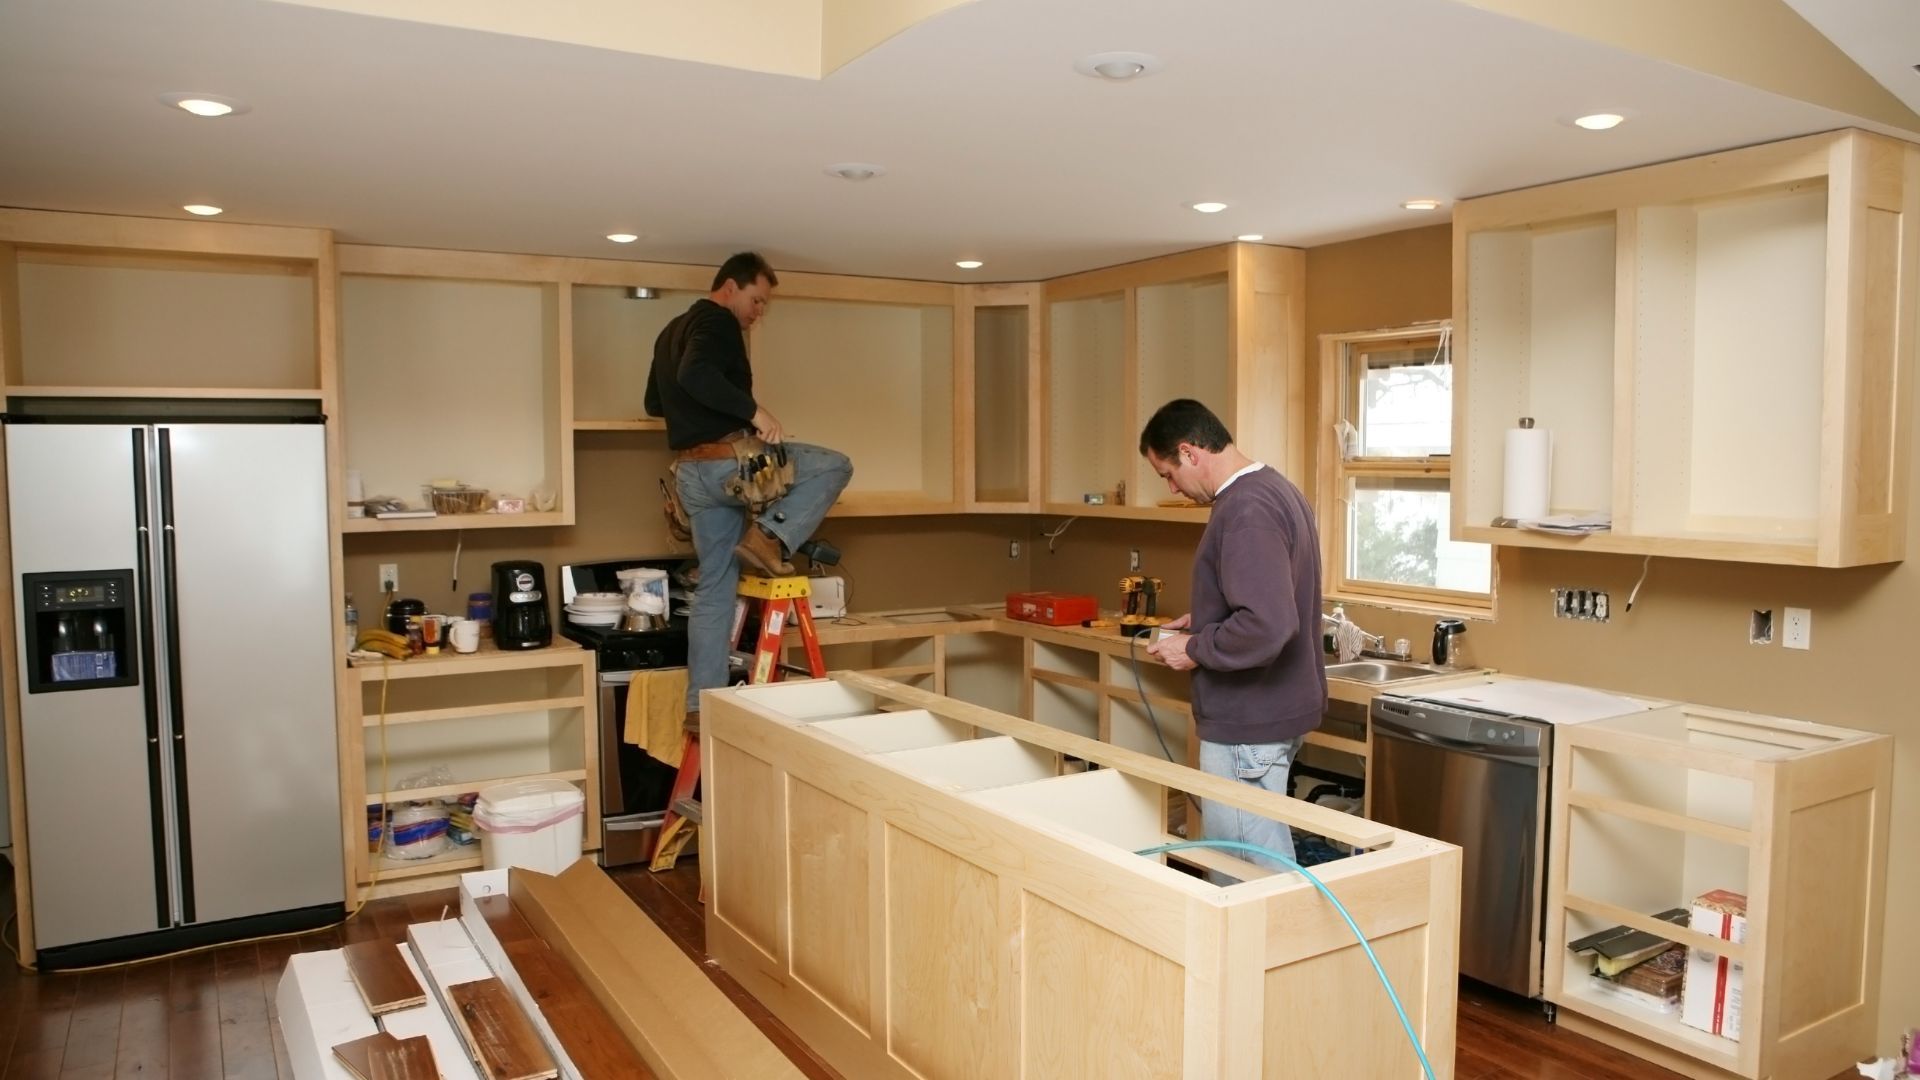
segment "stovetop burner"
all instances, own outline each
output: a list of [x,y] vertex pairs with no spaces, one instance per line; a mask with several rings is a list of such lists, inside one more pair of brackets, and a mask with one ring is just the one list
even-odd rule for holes
[[687,602],[686,587],[672,577],[676,568],[691,561],[689,557],[669,555],[566,565],[560,571],[562,605],[560,631],[563,636],[597,652],[600,671],[626,671],[685,665],[687,658],[687,618],[680,614],[671,615],[667,629],[649,631],[628,631],[610,627],[588,626],[566,621],[564,608],[581,592],[621,592],[617,572],[641,566],[667,570],[672,607],[679,608]]

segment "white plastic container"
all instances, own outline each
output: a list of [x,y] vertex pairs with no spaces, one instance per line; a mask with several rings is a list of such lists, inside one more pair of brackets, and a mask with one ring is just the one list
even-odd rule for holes
[[489,871],[514,866],[557,875],[583,855],[584,793],[571,783],[559,780],[530,780],[497,785],[480,791],[472,817],[482,842],[483,867]]

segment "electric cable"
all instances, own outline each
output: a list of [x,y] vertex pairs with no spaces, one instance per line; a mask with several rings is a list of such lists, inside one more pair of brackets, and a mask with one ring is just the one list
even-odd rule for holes
[[1167,760],[1177,764],[1164,738],[1150,702],[1144,689],[1140,674],[1139,662],[1136,652],[1136,636],[1125,633],[1128,642],[1130,666],[1137,691],[1140,695],[1141,703],[1146,710],[1149,722]]
[[1625,612],[1630,613],[1633,609],[1635,601],[1640,590],[1648,578],[1650,571],[1652,555],[1648,554],[1645,558],[1640,576],[1630,591],[1625,607]]
[[1305,878],[1329,901],[1351,931],[1373,967],[1412,1045],[1428,1080],[1436,1080],[1436,1074],[1397,994],[1372,947],[1346,908],[1319,878],[1294,860],[1270,849],[1241,841],[1200,839],[1167,843],[1136,851],[1137,855],[1150,856],[1183,849],[1200,847],[1251,852],[1275,861]]
[[1057,539],[1066,532],[1071,525],[1078,520],[1078,517],[1069,517],[1056,529],[1050,532],[1043,531],[1041,535],[1048,540],[1048,550],[1050,554],[1054,553],[1054,544]]

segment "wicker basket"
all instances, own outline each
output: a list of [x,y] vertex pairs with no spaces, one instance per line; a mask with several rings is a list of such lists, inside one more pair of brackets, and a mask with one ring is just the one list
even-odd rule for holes
[[488,490],[462,486],[454,488],[429,488],[428,492],[432,508],[438,514],[473,514],[485,512],[489,507]]

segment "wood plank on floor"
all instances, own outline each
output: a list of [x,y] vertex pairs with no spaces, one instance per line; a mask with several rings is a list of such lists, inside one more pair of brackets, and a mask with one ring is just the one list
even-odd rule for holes
[[487,1080],[547,1080],[558,1075],[557,1066],[542,1044],[521,1009],[498,977],[446,986],[451,1016]]
[[500,942],[520,980],[583,1080],[653,1080],[657,1077],[572,968],[535,934],[505,894],[477,898],[477,906],[489,929]]
[[370,1014],[376,1017],[398,1009],[414,1007],[426,1003],[425,992],[395,948],[383,941],[369,940],[346,946],[344,954],[350,975]]

